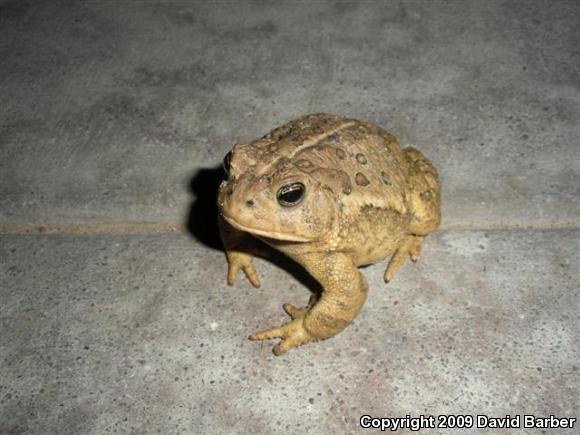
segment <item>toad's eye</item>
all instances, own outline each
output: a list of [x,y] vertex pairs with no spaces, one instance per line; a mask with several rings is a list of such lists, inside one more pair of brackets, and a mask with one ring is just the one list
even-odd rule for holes
[[277,199],[280,205],[288,207],[297,205],[303,199],[305,191],[305,185],[299,182],[295,182],[283,186],[278,190],[277,195]]
[[228,152],[224,158],[222,163],[223,169],[227,177],[228,176],[229,178],[230,168],[231,158],[232,152],[230,152],[232,151]]

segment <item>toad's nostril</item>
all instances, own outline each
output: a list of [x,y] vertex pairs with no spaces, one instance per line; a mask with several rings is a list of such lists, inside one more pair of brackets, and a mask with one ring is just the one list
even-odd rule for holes
[[254,205],[254,200],[252,199],[250,199],[246,201],[246,205],[249,207],[253,207]]

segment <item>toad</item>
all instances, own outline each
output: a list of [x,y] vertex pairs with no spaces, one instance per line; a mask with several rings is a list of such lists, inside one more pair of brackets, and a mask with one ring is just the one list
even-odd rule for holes
[[320,283],[323,291],[319,297],[314,294],[307,306],[299,308],[287,303],[283,307],[292,320],[279,327],[250,334],[250,340],[281,339],[273,349],[274,355],[280,355],[297,346],[334,336],[348,326],[359,313],[367,297],[369,285],[357,267],[378,262],[390,257],[384,276],[386,282],[391,281],[408,256],[414,261],[418,259],[424,238],[440,225],[440,185],[437,171],[421,152],[411,147],[402,149],[393,135],[374,124],[327,114],[312,114],[297,119],[252,142],[235,145],[224,161],[227,178],[220,184],[218,197],[219,225],[228,264],[227,282],[232,286],[240,269],[253,286],[260,287],[260,282],[253,265],[252,240],[256,238],[294,260]]

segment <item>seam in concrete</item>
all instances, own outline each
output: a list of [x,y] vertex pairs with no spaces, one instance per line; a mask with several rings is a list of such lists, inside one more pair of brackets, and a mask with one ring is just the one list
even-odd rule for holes
[[441,225],[440,230],[475,230],[479,231],[484,230],[516,230],[525,229],[548,230],[575,230],[580,229],[580,220],[574,220],[552,221],[548,220],[528,220],[524,221],[499,221],[497,222],[489,221],[484,224],[471,222],[463,222],[459,221]]
[[91,222],[89,223],[64,223],[26,224],[0,224],[0,235],[43,235],[47,234],[70,235],[136,235],[161,234],[182,232],[186,231],[185,225],[173,222],[113,222],[109,223],[101,222]]
[[[143,235],[152,234],[185,233],[187,230],[184,223],[166,222],[87,222],[83,223],[56,223],[34,224],[0,224],[0,235],[43,235],[47,234],[62,235]],[[484,225],[471,222],[450,222],[441,226],[439,230],[470,231],[501,230],[580,230],[580,221],[573,220],[553,222],[546,220],[531,220],[529,221],[518,221],[488,222]]]

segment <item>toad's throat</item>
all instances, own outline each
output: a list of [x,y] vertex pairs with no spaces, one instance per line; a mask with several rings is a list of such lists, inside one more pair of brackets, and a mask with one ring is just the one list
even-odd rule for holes
[[304,237],[292,234],[282,233],[271,230],[267,231],[254,228],[244,225],[238,222],[234,218],[229,217],[222,213],[222,217],[231,225],[235,228],[242,231],[247,232],[253,235],[260,236],[270,239],[285,241],[300,242],[308,242],[312,240],[311,238]]

